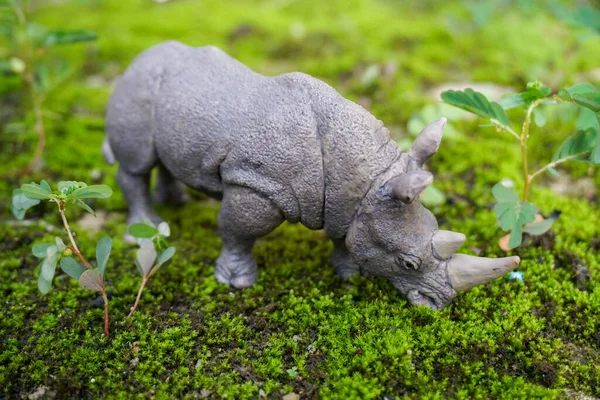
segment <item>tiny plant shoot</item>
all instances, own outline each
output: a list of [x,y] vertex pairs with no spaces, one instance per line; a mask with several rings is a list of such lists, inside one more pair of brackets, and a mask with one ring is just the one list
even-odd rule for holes
[[[30,20],[28,13],[31,8],[29,0],[7,0],[8,8],[13,12],[3,15],[0,31],[0,46],[8,50],[0,55],[0,74],[15,75],[19,77],[30,103],[35,121],[34,130],[38,137],[37,147],[31,160],[26,170],[31,170],[41,158],[46,142],[46,132],[44,126],[43,111],[42,107],[46,97],[59,83],[67,78],[71,72],[65,60],[48,59],[48,50],[55,46],[64,45],[95,40],[97,36],[91,32],[83,30],[76,30],[50,29]],[[6,46],[1,46],[4,41]]]
[[96,267],[85,259],[78,247],[65,213],[68,204],[74,204],[94,215],[94,211],[84,202],[85,199],[100,198],[109,198],[112,194],[112,190],[107,185],[95,185],[89,186],[83,182],[65,181],[58,182],[58,190],[53,191],[46,181],[42,180],[39,184],[34,183],[22,185],[20,189],[14,189],[11,209],[16,218],[23,219],[27,210],[44,200],[56,203],[68,238],[68,244],[65,244],[61,238],[55,237],[54,243],[43,243],[34,245],[32,249],[33,255],[41,259],[38,269],[38,288],[42,294],[46,294],[50,291],[56,268],[60,257],[60,267],[68,275],[78,281],[81,287],[94,291],[100,292],[104,302],[104,335],[109,336],[109,324],[108,301],[104,277],[105,271],[112,246],[112,240],[107,237],[99,240],[96,247]]
[[[447,91],[442,93],[442,101],[489,120],[497,130],[506,132],[513,136],[521,147],[523,188],[520,198],[514,190],[497,183],[492,190],[497,203],[493,209],[503,231],[511,231],[508,246],[513,249],[521,244],[523,231],[538,236],[551,228],[554,219],[547,219],[534,223],[538,209],[534,204],[528,202],[530,188],[534,180],[545,172],[557,176],[559,175],[555,168],[566,161],[578,161],[596,165],[600,164],[600,133],[597,128],[598,124],[590,124],[584,129],[578,130],[561,144],[548,164],[532,172],[528,162],[528,142],[532,120],[539,126],[544,126],[545,117],[542,111],[537,107],[541,105],[553,105],[565,102],[576,104],[595,120],[599,119],[600,105],[600,92],[591,83],[582,83],[561,90],[555,94],[540,81],[527,83],[525,92],[510,95],[503,98],[499,103],[491,102],[482,94],[469,89],[462,91]],[[523,108],[525,112],[520,133],[512,129],[509,119],[505,111],[514,108]]]
[[128,316],[132,317],[137,308],[143,291],[149,279],[153,275],[172,258],[176,251],[175,247],[167,247],[165,239],[170,236],[170,227],[166,222],[162,222],[156,227],[148,224],[140,223],[131,225],[129,229],[129,233],[138,239],[138,243],[140,247],[137,251],[135,263],[138,270],[142,276],[142,281],[134,304]]

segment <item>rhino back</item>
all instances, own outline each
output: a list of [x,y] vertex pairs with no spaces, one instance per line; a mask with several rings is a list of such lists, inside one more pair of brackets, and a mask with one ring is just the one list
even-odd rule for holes
[[192,187],[214,193],[222,193],[226,185],[238,185],[251,188],[271,199],[291,222],[300,222],[313,229],[321,228],[323,224],[324,183],[322,157],[316,120],[307,91],[286,77],[268,78],[256,73],[218,49],[212,47],[188,48],[185,56],[169,67],[162,77],[156,101],[155,121],[157,126],[155,139],[157,153],[162,163],[180,180]]
[[156,127],[153,116],[155,109],[155,102],[167,61],[171,61],[181,59],[187,51],[188,47],[176,41],[167,41],[152,47],[138,55],[118,81],[111,95],[107,105],[106,118],[106,134],[112,150],[121,167],[130,172],[136,174],[147,173],[157,163],[157,157],[154,141]]

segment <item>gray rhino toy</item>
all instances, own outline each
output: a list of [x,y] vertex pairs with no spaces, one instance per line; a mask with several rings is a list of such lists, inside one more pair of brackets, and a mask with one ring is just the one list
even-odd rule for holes
[[249,287],[257,281],[257,266],[251,252],[255,240],[269,233],[284,221],[299,222],[311,229],[324,229],[335,245],[331,262],[342,279],[358,273],[385,277],[414,304],[439,309],[449,304],[458,291],[463,291],[501,276],[519,265],[519,257],[492,259],[454,254],[466,239],[463,234],[438,229],[436,218],[418,202],[418,196],[432,181],[432,173],[422,170],[424,163],[437,152],[446,119],[437,120],[424,129],[408,152],[402,152],[381,122],[360,106],[344,98],[324,82],[301,73],[291,73],[269,78],[256,73],[215,47],[194,48],[171,40],[151,48],[137,57],[119,81],[108,103],[106,124],[107,138],[103,145],[104,158],[110,163],[119,162],[118,181],[129,207],[129,224],[145,220],[157,223],[161,220],[153,211],[149,188],[150,173],[154,167],[159,167],[154,199],[158,202],[182,203],[187,200],[184,184],[223,201],[217,220],[223,248],[216,262],[215,276],[218,282],[240,288]]

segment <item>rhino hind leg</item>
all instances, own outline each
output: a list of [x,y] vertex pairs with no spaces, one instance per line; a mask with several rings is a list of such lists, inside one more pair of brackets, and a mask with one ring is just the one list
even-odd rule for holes
[[218,217],[219,232],[222,239],[222,251],[216,262],[215,277],[218,282],[231,285],[237,288],[243,288],[251,286],[256,282],[258,276],[256,263],[252,255],[251,250],[256,239],[269,233],[283,222],[284,218],[280,211],[270,200],[248,188],[235,186],[224,188],[223,199]]
[[353,275],[360,274],[360,269],[353,259],[350,253],[346,247],[344,239],[333,239],[334,246],[334,250],[331,258],[331,262],[339,277],[343,279],[347,279]]
[[153,191],[152,202],[159,204],[166,204],[176,206],[181,206],[185,204],[190,200],[185,185],[181,182],[175,179],[171,173],[167,169],[164,165],[159,164],[157,174],[157,183]]
[[[117,180],[128,206],[129,210],[128,226],[135,223],[149,221],[155,224],[159,224],[162,220],[155,212],[152,207],[149,192],[150,170],[146,173],[134,174],[129,172],[120,165],[117,175]],[[125,240],[129,242],[134,242],[135,240],[128,232],[125,236]]]

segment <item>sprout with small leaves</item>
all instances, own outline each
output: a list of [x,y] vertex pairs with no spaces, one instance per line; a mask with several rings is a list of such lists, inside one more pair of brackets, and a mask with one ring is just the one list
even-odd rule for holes
[[[510,231],[509,249],[521,245],[523,231],[533,235],[541,235],[552,227],[554,219],[548,219],[536,222],[537,207],[527,201],[531,185],[534,179],[546,171],[557,177],[555,167],[567,161],[578,161],[596,165],[600,164],[600,134],[598,130],[600,115],[600,91],[589,83],[582,83],[561,90],[556,94],[552,94],[552,90],[539,81],[527,83],[525,92],[505,96],[499,103],[491,102],[482,94],[469,89],[462,91],[447,91],[442,94],[442,101],[487,119],[499,130],[507,132],[515,138],[520,144],[522,156],[523,192],[520,201],[516,192],[499,184],[495,185],[492,191],[497,201],[494,211],[503,230]],[[562,102],[570,102],[579,106],[586,117],[590,116],[594,121],[583,129],[577,131],[563,142],[549,163],[536,171],[530,173],[528,159],[528,142],[532,118],[539,127],[545,126],[546,120],[545,116],[538,106],[558,104]],[[505,110],[526,106],[525,116],[520,134],[512,129]]]
[[130,311],[129,318],[133,315],[138,306],[141,296],[149,278],[153,275],[172,258],[176,250],[174,247],[167,247],[165,240],[166,237],[170,236],[170,226],[165,222],[161,222],[157,227],[143,223],[134,224],[130,226],[129,233],[138,239],[139,249],[137,250],[135,264],[142,277],[142,281],[135,302]]
[[[91,264],[85,259],[78,247],[66,216],[65,209],[68,204],[74,204],[93,214],[93,210],[82,200],[96,198],[107,198],[112,194],[112,190],[106,185],[97,185],[89,186],[83,182],[65,181],[58,182],[57,191],[52,191],[51,186],[44,179],[38,184],[33,182],[29,184],[23,184],[20,189],[14,190],[11,208],[16,218],[23,219],[27,210],[38,204],[43,200],[56,203],[70,244],[66,245],[60,237],[55,237],[54,243],[40,243],[33,246],[32,251],[34,256],[42,259],[39,267],[38,288],[42,294],[46,294],[50,291],[57,266],[60,259],[60,267],[67,275],[79,281],[81,287],[95,291],[99,291],[104,301],[104,329],[105,335],[109,334],[108,300],[106,294],[104,279],[104,274],[112,246],[111,238],[102,238],[97,244],[96,253],[97,268],[92,268]],[[74,254],[79,261],[72,257]]]

